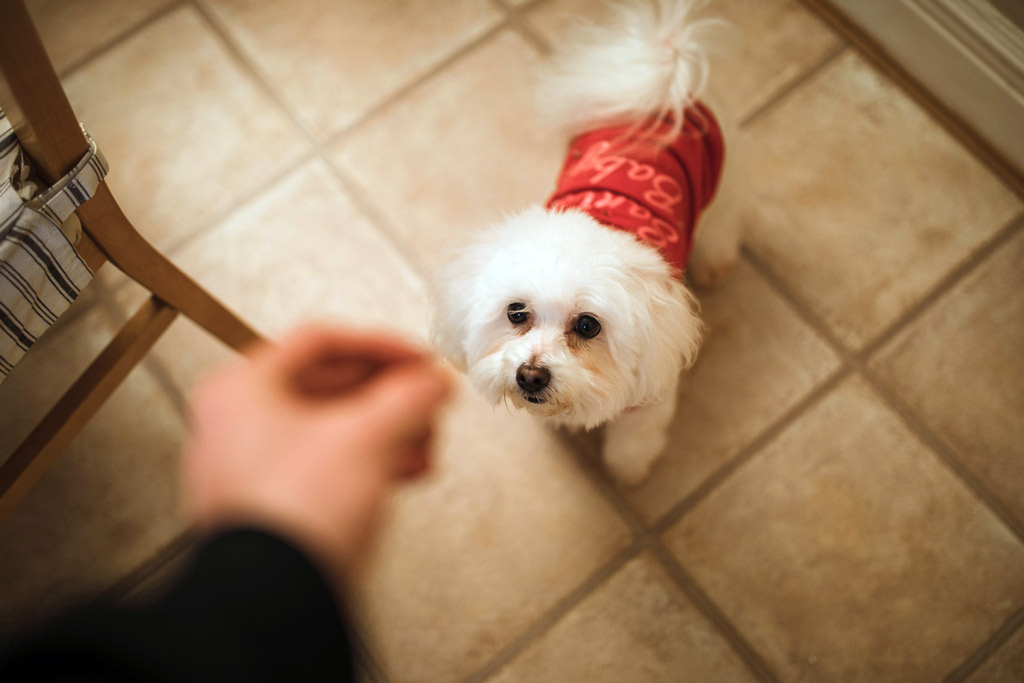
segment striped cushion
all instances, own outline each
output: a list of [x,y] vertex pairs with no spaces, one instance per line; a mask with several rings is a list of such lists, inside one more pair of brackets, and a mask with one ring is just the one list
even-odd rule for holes
[[70,305],[92,279],[93,274],[72,246],[80,238],[80,225],[77,220],[68,220],[78,206],[91,197],[108,170],[105,160],[86,133],[91,149],[76,167],[56,184],[39,194],[30,180],[27,162],[8,119],[0,109],[0,382],[4,379],[17,362],[42,334]]

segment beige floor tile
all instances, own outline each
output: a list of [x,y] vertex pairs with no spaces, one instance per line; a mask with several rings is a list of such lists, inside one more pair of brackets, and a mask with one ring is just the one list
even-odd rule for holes
[[250,0],[202,0],[212,10],[244,52],[287,101],[288,105],[319,140],[348,126],[386,98],[419,77],[496,24],[503,15],[493,4],[484,0],[459,0],[447,2],[394,0],[367,2],[336,2],[332,0],[308,0],[297,2]]
[[303,144],[280,112],[236,64],[222,44],[193,8],[186,6],[170,14],[71,75],[64,83],[71,103],[111,164],[108,183],[127,215],[143,235],[161,247],[191,233],[277,177],[303,154]]
[[[0,630],[12,629],[70,599],[103,590],[144,561],[182,529],[184,522],[178,505],[177,456],[185,429],[179,414],[144,368],[136,368],[29,494],[0,526]],[[103,314],[95,309],[77,316],[69,326],[51,330],[0,387],[0,451],[6,455],[68,385],[70,377],[83,370],[114,332]]]
[[[377,229],[356,209],[323,162],[312,161],[285,178],[259,198],[173,255],[174,261],[194,279],[263,334],[274,336],[311,321],[386,330],[425,343],[428,317],[421,282]],[[186,392],[206,369],[232,358],[234,353],[196,326],[184,319],[177,321],[155,348],[155,353],[178,386]],[[138,302],[139,293],[120,291],[121,303],[127,310]]]
[[1015,635],[1006,642],[980,667],[970,676],[966,680],[970,683],[998,683],[1003,682],[1010,683],[1024,680],[1024,629],[1018,629]]
[[401,494],[376,564],[360,594],[362,619],[371,646],[392,682],[464,680],[630,541],[629,531],[594,490],[558,438],[527,416],[515,415],[485,404],[464,383],[439,436],[436,471],[430,479]]
[[935,681],[956,667],[1024,603],[1024,547],[905,427],[861,380],[848,380],[666,533],[666,542],[694,577],[783,680],[872,681]]
[[[795,0],[722,0],[711,4],[700,14],[718,18],[727,22],[707,45],[711,57],[710,88],[716,101],[723,103],[733,118],[740,120],[764,104],[784,86],[816,66],[840,45],[839,39]],[[557,47],[577,20],[600,21],[606,17],[605,4],[586,0],[559,0],[542,5],[528,14],[528,20],[550,44]]]
[[174,0],[92,0],[85,2],[78,0],[27,0],[26,5],[55,69],[60,72],[137,26],[160,10],[170,5]]
[[882,350],[873,365],[935,432],[952,447],[960,461],[966,464],[1013,513],[1024,523],[1024,345],[1024,268],[1024,234],[1019,234]]
[[547,633],[529,647],[489,681],[495,683],[586,681],[590,683],[642,683],[690,681],[734,683],[755,680],[724,640],[682,594],[660,566],[650,556],[642,555],[632,561],[571,611]]
[[745,131],[744,139],[750,158],[754,205],[748,242],[849,346],[859,347],[882,331],[962,259],[985,242],[1021,208],[1021,203],[992,175],[892,84],[882,78],[855,54],[848,52]]
[[462,243],[470,232],[502,218],[503,214],[545,201],[552,189],[566,143],[541,124],[534,102],[534,74],[540,58],[516,33],[504,32],[416,90],[343,142],[333,157],[360,185],[430,269],[443,262],[447,250]]
[[638,489],[623,489],[628,500],[649,522],[663,514],[695,488],[839,367],[839,360],[826,344],[812,332],[750,266],[741,261],[717,289],[701,292],[702,314],[708,326],[704,344],[695,367],[683,377],[677,415],[671,427],[669,447],[646,483]]

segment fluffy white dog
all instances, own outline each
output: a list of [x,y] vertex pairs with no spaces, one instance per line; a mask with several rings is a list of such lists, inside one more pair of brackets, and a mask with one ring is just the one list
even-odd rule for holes
[[[700,100],[709,71],[702,42],[715,21],[692,19],[694,1],[653,0],[617,5],[608,25],[582,27],[544,77],[542,103],[575,136],[554,194],[545,205],[527,209],[484,231],[448,265],[436,286],[433,337],[437,348],[495,404],[503,401],[562,426],[590,429],[607,423],[602,455],[608,470],[624,484],[642,482],[666,444],[668,426],[674,414],[680,371],[694,363],[703,330],[696,300],[682,280],[683,268],[698,284],[708,284],[727,270],[737,255],[739,221],[724,168],[724,138],[717,120]],[[702,213],[700,239],[693,245],[694,229]]]

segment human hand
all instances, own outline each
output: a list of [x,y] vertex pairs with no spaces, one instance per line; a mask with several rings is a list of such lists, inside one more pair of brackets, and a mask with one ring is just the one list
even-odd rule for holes
[[449,380],[429,356],[403,343],[382,337],[322,328],[309,328],[292,333],[279,346],[265,345],[254,350],[245,362],[210,376],[198,386],[191,403],[192,429],[183,459],[186,504],[202,528],[244,524],[263,526],[292,540],[342,578],[351,579],[366,559],[387,495],[396,482],[425,472],[433,424],[450,390]]

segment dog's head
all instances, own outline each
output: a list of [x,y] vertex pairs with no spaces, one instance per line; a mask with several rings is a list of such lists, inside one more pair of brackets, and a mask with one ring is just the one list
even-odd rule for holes
[[494,403],[504,401],[535,414],[556,419],[561,423],[592,428],[629,408],[658,400],[674,386],[680,370],[694,361],[702,332],[693,297],[657,252],[625,233],[603,226],[581,211],[552,212],[536,207],[511,217],[480,235],[477,242],[460,252],[443,274],[435,289],[433,339],[440,352],[468,376],[474,385]]

